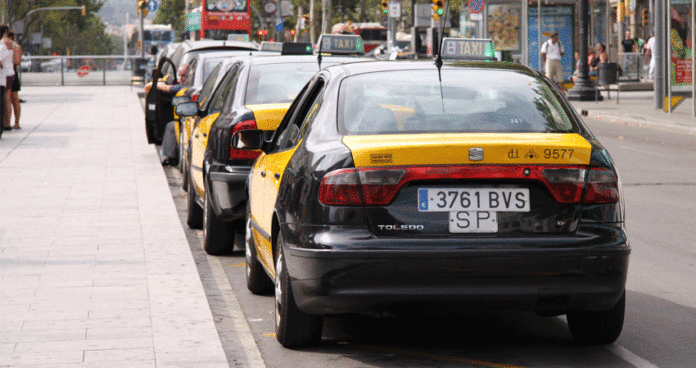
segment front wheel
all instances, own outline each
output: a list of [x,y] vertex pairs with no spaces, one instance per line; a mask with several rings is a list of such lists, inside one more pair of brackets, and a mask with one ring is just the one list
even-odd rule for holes
[[275,285],[275,293],[276,337],[280,344],[286,348],[299,346],[316,344],[320,342],[323,324],[323,317],[318,315],[311,315],[303,312],[298,308],[294,299],[286,264],[284,259],[282,243],[282,237],[279,232],[278,237]]
[[187,205],[187,223],[190,228],[195,229],[200,229],[202,226],[203,214],[203,210],[198,204],[195,199],[196,195],[195,188],[192,182],[190,173],[186,177],[188,182]]
[[572,336],[577,341],[584,344],[610,344],[617,340],[622,330],[625,312],[625,292],[615,306],[608,310],[604,311],[579,311],[567,313],[568,326]]
[[262,265],[256,255],[255,243],[253,237],[251,226],[250,209],[247,209],[247,218],[245,240],[246,275],[246,281],[248,290],[253,294],[258,295],[265,295],[270,294],[273,289],[273,282],[270,277],[266,274]]
[[211,201],[212,201],[211,196],[207,189],[204,196],[203,222],[204,238],[204,242],[203,247],[206,253],[213,255],[221,254],[230,249],[234,246],[234,242],[235,232],[230,223],[226,223],[220,220],[215,214]]

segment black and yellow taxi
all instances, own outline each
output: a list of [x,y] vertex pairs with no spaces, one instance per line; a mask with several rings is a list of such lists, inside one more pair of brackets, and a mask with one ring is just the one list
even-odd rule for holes
[[[285,347],[316,343],[321,337],[323,316],[348,313],[379,315],[387,313],[449,313],[500,310],[531,310],[543,315],[566,315],[573,338],[584,343],[610,343],[617,339],[622,329],[625,304],[625,287],[630,249],[625,230],[620,178],[608,152],[597,140],[553,83],[537,71],[520,65],[489,61],[492,44],[485,40],[444,39],[443,55],[467,60],[422,61],[356,63],[328,67],[317,73],[294,101],[270,140],[258,129],[235,132],[232,143],[234,149],[261,153],[250,174],[246,245],[247,284],[252,293],[263,294],[275,289],[276,337]],[[322,42],[349,42],[330,38]]]
[[[203,227],[204,232],[204,249],[211,254],[219,254],[233,247],[235,234],[243,234],[247,200],[247,177],[253,163],[260,153],[235,149],[230,146],[231,137],[235,132],[248,129],[260,130],[271,133],[276,129],[290,104],[304,85],[320,68],[312,46],[308,44],[282,43],[284,48],[294,49],[305,55],[290,55],[286,52],[273,56],[254,56],[240,57],[230,65],[213,93],[206,109],[202,110],[196,104],[182,104],[177,106],[177,112],[185,116],[198,116],[200,119],[193,130],[189,145],[190,163],[187,177],[188,183],[188,205],[187,224],[193,228]],[[356,61],[354,56],[325,56],[321,66]],[[355,55],[359,54],[362,49],[352,51]]]
[[163,92],[157,88],[158,83],[177,84],[179,80],[177,73],[179,67],[187,64],[197,55],[204,53],[210,53],[234,50],[252,51],[258,49],[258,44],[252,42],[200,40],[201,41],[186,41],[179,44],[170,57],[164,56],[159,59],[157,67],[153,73],[152,84],[145,96],[145,126],[148,143],[160,144],[163,138],[165,125],[174,119],[174,107],[172,103],[173,96]]

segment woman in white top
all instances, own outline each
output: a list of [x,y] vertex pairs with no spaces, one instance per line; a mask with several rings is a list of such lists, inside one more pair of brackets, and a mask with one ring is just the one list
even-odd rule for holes
[[[12,108],[15,117],[13,129],[20,129],[19,121],[21,114],[21,108],[18,93],[20,89],[20,82],[18,72],[22,59],[22,48],[15,41],[15,34],[11,29],[8,33],[8,37],[12,42],[12,50],[13,55],[12,58],[14,77],[13,84],[6,86],[7,95],[9,96],[9,103]],[[7,115],[11,115],[11,112]]]
[[[1,77],[6,75],[5,68],[8,60],[11,67],[12,56],[12,52],[3,41],[10,28],[5,24],[0,24],[0,37],[3,37],[0,40],[0,116],[5,116],[6,110],[6,78]],[[3,130],[8,130],[12,129],[8,122],[5,124],[3,118]]]
[[0,41],[5,47],[7,55],[2,60],[3,68],[6,76],[5,91],[5,99],[3,119],[3,127],[11,127],[10,122],[12,110],[12,106],[10,101],[11,97],[11,88],[14,82],[15,75],[13,65],[13,47],[14,43],[9,36],[9,29],[3,35]]

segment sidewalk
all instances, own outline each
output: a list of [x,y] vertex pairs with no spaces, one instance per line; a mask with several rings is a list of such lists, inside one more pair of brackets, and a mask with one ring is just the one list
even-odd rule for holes
[[686,98],[669,114],[660,109],[655,109],[654,91],[628,91],[619,93],[619,103],[617,104],[616,92],[611,92],[611,99],[606,99],[607,93],[603,92],[604,100],[600,102],[588,101],[579,102],[574,100],[570,102],[579,111],[588,110],[588,116],[605,120],[677,132],[685,134],[696,134],[696,119],[693,115],[693,99]]
[[147,144],[144,132],[143,111],[135,90],[128,87],[26,87],[19,93],[24,100],[21,130],[6,131],[0,139],[0,367],[70,368],[75,367],[228,367],[202,284],[174,206],[166,179],[153,146]]

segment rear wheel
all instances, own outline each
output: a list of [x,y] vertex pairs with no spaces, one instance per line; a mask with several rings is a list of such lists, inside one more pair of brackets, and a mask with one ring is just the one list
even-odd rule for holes
[[273,290],[273,283],[266,273],[256,255],[256,251],[251,226],[251,219],[249,213],[249,209],[247,209],[247,218],[245,240],[246,273],[246,279],[248,290],[255,295],[265,295],[270,294]]
[[209,254],[214,255],[222,253],[233,248],[235,232],[231,224],[222,221],[216,216],[212,205],[209,191],[207,189],[204,196],[203,222],[204,238],[203,249]]
[[323,317],[318,315],[311,315],[303,312],[298,308],[294,298],[286,265],[283,254],[282,237],[279,232],[278,237],[275,285],[275,293],[276,337],[282,346],[287,347],[295,347],[320,343],[323,323]]
[[192,182],[190,174],[186,176],[188,183],[187,214],[187,223],[190,228],[195,229],[199,229],[202,227],[203,217],[203,210],[196,201],[196,195],[195,188]]
[[614,342],[619,336],[622,330],[625,311],[625,292],[614,307],[605,311],[585,311],[571,312],[567,313],[567,319],[570,332],[576,341],[585,344],[609,344]]

